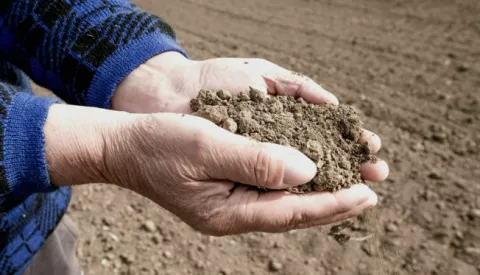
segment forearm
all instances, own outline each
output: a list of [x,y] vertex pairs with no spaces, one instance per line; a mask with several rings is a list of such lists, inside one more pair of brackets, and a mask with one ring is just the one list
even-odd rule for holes
[[176,43],[173,29],[158,17],[141,11],[127,0],[99,0],[67,2],[61,1],[40,0],[33,2],[26,0],[12,0],[0,5],[0,52],[42,86],[49,88],[68,103],[105,108],[109,108],[111,96],[120,82],[136,68],[154,56],[167,51],[174,51],[186,54]]

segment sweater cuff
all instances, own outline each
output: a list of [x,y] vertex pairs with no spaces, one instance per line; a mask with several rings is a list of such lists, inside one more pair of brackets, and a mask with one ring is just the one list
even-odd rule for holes
[[51,184],[48,171],[45,154],[45,144],[44,127],[50,106],[58,101],[54,99],[37,97],[26,93],[21,92],[13,95],[12,101],[7,110],[8,117],[5,122],[3,150],[4,159],[5,175],[10,191],[8,195],[13,199],[20,200],[25,198],[34,193],[43,192],[47,192],[55,189]]
[[178,46],[174,38],[165,34],[152,33],[143,37],[119,49],[109,58],[105,61],[97,71],[88,90],[86,101],[86,105],[95,107],[111,109],[111,99],[117,87],[123,79],[127,77],[130,73],[153,57],[162,53],[170,51],[178,52],[187,57],[186,52]]

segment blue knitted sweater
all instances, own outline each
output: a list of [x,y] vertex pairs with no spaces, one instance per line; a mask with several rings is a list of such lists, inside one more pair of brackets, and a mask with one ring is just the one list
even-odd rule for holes
[[0,274],[21,274],[27,268],[33,257],[56,226],[67,209],[71,194],[70,188],[55,189],[51,185],[45,160],[43,128],[49,108],[56,100],[37,97],[32,94],[28,77],[40,85],[49,89],[69,104],[73,104],[108,108],[112,94],[119,82],[133,70],[153,56],[166,51],[176,51],[186,54],[177,46],[172,28],[159,18],[141,11],[126,0],[0,0]]

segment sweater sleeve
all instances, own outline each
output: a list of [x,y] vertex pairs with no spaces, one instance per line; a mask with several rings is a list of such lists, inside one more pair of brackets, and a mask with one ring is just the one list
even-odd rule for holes
[[155,55],[168,51],[176,51],[186,55],[184,51],[177,45],[173,29],[161,19],[151,14],[143,12],[126,0],[91,0],[87,1],[47,0],[0,0],[0,53],[25,72],[38,84],[51,90],[68,103],[105,108],[109,108],[112,95],[117,86],[129,73]]
[[25,92],[18,92],[18,87],[0,83],[0,210],[5,211],[32,194],[40,192],[46,192],[52,190],[45,157],[44,126],[48,113],[49,108],[56,100],[49,98],[41,98]]

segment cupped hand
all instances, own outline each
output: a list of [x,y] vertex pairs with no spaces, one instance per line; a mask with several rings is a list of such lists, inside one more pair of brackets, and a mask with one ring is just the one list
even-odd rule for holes
[[[224,89],[236,94],[247,91],[252,87],[272,95],[290,95],[302,98],[312,103],[320,104],[325,103],[338,104],[338,99],[331,93],[327,91],[310,78],[283,68],[271,62],[261,59],[231,58],[220,58],[201,61],[193,61],[176,52],[167,52],[153,58],[132,72],[119,86],[112,99],[112,108],[133,113],[150,113],[167,112],[187,114],[191,112],[189,105],[191,99],[196,98],[200,89]],[[388,166],[383,160],[375,163],[367,163],[362,166],[362,174],[365,179],[371,181],[382,181],[387,178],[389,171]],[[381,140],[377,135],[365,129],[359,142],[367,142],[374,153],[381,149]]]
[[302,98],[312,103],[329,103],[338,104],[338,99],[332,94],[321,87],[311,79],[298,73],[292,72],[263,59],[233,58],[219,58],[201,61],[188,60],[184,56],[174,52],[169,52],[157,56],[151,59],[132,72],[118,87],[112,99],[112,109],[136,113],[149,113],[162,112],[185,113],[191,113],[189,103],[191,99],[196,98],[200,89],[224,89],[236,94],[249,91],[249,87],[274,95],[291,95]]
[[[321,192],[300,195],[281,190],[308,182],[316,174],[316,165],[296,149],[273,144],[256,142],[241,136],[233,134],[204,119],[188,115],[163,113],[163,114],[142,115],[121,125],[106,138],[105,159],[106,168],[103,174],[111,182],[133,190],[147,197],[178,216],[193,228],[210,235],[224,235],[255,231],[276,232],[327,224],[354,216],[377,204],[377,196],[367,186],[360,184],[335,193]],[[279,191],[261,192],[256,186]]]

